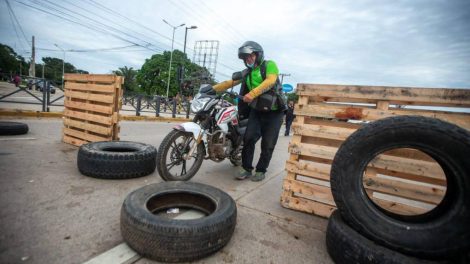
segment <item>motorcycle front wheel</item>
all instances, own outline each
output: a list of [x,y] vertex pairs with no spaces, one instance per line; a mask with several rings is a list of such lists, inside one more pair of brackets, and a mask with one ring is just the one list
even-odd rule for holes
[[178,130],[172,130],[164,139],[161,144],[157,153],[157,170],[162,179],[166,181],[186,181],[192,178],[196,174],[200,167],[204,158],[204,146],[202,141],[197,147],[189,159],[183,159],[189,152],[192,146],[197,143],[192,134],[192,133],[185,132]]

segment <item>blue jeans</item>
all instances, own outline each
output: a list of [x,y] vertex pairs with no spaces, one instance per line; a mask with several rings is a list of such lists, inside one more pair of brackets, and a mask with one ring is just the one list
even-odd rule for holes
[[242,166],[245,170],[250,171],[254,169],[252,164],[254,156],[255,145],[261,137],[261,152],[259,160],[256,167],[256,172],[266,172],[267,168],[269,165],[275,146],[277,142],[284,114],[283,112],[279,111],[262,112],[251,109],[247,127],[244,137],[244,146],[242,152]]

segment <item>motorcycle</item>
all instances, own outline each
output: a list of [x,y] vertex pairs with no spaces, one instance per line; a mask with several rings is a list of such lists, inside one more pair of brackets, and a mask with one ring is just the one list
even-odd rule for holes
[[248,121],[249,119],[239,120],[238,109],[236,105],[228,101],[227,98],[236,99],[242,99],[243,97],[231,91],[227,91],[221,94],[216,94],[211,85],[203,85],[192,101],[191,108],[191,112],[195,114],[192,122],[188,122],[177,125],[173,129],[164,139],[161,144],[157,153],[157,170],[160,176],[166,181],[186,181],[192,178],[196,174],[204,160],[211,160],[216,162],[220,162],[228,158],[234,166],[241,166],[241,154],[243,146],[243,139]]

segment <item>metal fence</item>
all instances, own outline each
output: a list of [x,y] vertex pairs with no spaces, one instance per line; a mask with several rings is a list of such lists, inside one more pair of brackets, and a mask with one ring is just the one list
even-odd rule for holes
[[[157,117],[161,117],[164,113],[167,116],[171,115],[172,119],[178,116],[183,116],[188,119],[190,115],[190,98],[182,96],[181,98],[176,97],[168,98],[164,96],[152,96],[131,92],[125,92],[123,95],[123,106],[131,106],[120,109],[122,111],[133,112],[129,115],[142,116],[145,112],[148,116],[149,112]],[[42,112],[50,112],[50,106],[64,106],[63,101],[58,101],[64,98],[63,94],[57,97],[52,98],[51,94],[55,94],[59,90],[63,92],[65,91],[59,87],[54,87],[52,82],[50,80],[39,78],[34,78],[24,76],[24,80],[14,91],[4,95],[0,95],[0,103],[7,103],[26,104],[41,105]],[[15,99],[10,96],[23,92],[28,95],[22,100],[17,98]],[[40,91],[39,95],[34,93],[34,91]],[[29,97],[34,98],[34,101],[28,100]]]
[[174,118],[178,115],[185,115],[186,118],[189,118],[190,112],[190,102],[188,98],[184,97],[181,99],[172,98],[168,98],[163,96],[150,96],[142,94],[128,93],[124,93],[123,98],[123,105],[129,105],[133,107],[135,111],[135,116],[140,116],[142,112],[155,113],[155,116],[158,117],[163,113],[171,114],[172,118]]
[[[33,78],[27,77],[26,85],[22,84],[19,85],[16,90],[7,94],[0,96],[0,102],[12,103],[27,104],[31,104],[42,105],[42,112],[49,112],[49,106],[63,106],[63,103],[56,103],[65,96],[62,95],[52,100],[51,99],[51,93],[55,95],[56,89],[64,90],[60,88],[53,87],[51,81],[45,79],[39,78]],[[9,100],[8,96],[9,97],[20,92],[24,92],[36,100],[32,102],[26,101]],[[41,92],[41,96],[37,96],[31,91],[38,90]]]

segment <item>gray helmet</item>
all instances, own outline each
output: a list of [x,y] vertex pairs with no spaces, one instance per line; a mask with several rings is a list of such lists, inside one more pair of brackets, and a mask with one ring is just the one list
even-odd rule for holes
[[238,57],[243,60],[250,54],[255,53],[256,55],[256,62],[259,66],[260,65],[264,59],[264,52],[262,46],[257,43],[258,42],[250,41],[246,41],[238,50]]

